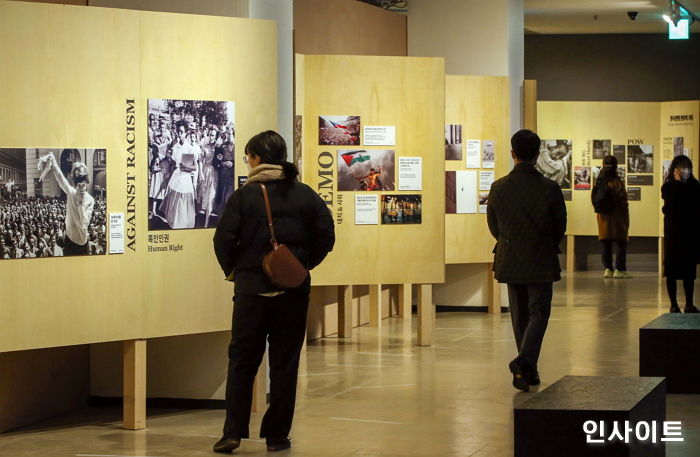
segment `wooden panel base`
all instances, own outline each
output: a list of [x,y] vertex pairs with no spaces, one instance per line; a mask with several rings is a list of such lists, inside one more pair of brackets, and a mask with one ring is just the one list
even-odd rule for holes
[[337,286],[338,302],[338,336],[341,338],[350,338],[352,334],[353,310],[353,286]]
[[140,430],[146,428],[146,340],[131,340],[124,341],[123,350],[123,396],[124,400],[123,407],[123,427],[128,430]]
[[428,346],[432,345],[433,331],[435,324],[435,307],[432,301],[432,285],[428,284],[422,284],[419,286],[418,317],[418,335],[417,344],[420,346]]
[[398,305],[399,317],[404,318],[411,318],[412,314],[412,305],[413,295],[412,284],[400,284],[398,287]]
[[571,235],[567,235],[567,243],[566,266],[566,271],[567,275],[573,275],[575,270],[575,236]]
[[494,314],[501,314],[501,290],[500,285],[494,276],[493,267],[493,263],[488,263],[490,264],[486,264],[488,282],[487,286],[488,294],[488,312]]
[[370,301],[370,307],[369,326],[372,327],[381,328],[382,316],[382,287],[380,283],[375,285],[369,285]]

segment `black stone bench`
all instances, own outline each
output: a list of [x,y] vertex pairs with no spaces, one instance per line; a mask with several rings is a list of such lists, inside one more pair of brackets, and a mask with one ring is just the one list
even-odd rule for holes
[[[665,443],[660,439],[663,435],[663,423],[666,419],[666,387],[664,378],[606,377],[566,376],[551,386],[514,408],[515,457],[589,457],[598,456],[665,457]],[[656,443],[639,441],[632,432],[628,444],[618,440],[612,442],[607,439],[613,433],[613,423],[617,422],[621,431],[625,421],[629,421],[633,429],[638,422],[657,423]],[[603,439],[605,443],[587,443],[589,438],[583,428],[587,421],[604,422],[604,438],[597,434],[589,436],[593,440]]]
[[700,314],[667,313],[652,321],[640,329],[639,337],[640,339],[639,358],[640,376],[666,376],[669,393],[700,393]]

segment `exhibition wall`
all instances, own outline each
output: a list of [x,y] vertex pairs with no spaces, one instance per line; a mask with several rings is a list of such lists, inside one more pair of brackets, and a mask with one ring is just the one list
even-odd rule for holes
[[[177,105],[189,100],[216,101],[216,109],[228,109],[228,139],[234,140],[234,134],[243,139],[276,125],[276,39],[274,22],[218,17],[198,16],[12,2],[0,2],[0,15],[3,59],[11,59],[4,72],[7,83],[0,88],[5,107],[0,118],[6,127],[0,137],[1,148],[51,148],[55,156],[72,148],[86,161],[84,148],[106,148],[106,179],[108,189],[103,214],[125,213],[124,253],[83,257],[1,260],[3,290],[9,290],[2,303],[6,318],[0,324],[0,351],[5,351],[222,330],[230,327],[231,285],[224,281],[210,247],[213,230],[173,230],[149,217],[149,190],[148,117],[156,108],[169,125],[178,119],[174,111],[162,111],[168,99]],[[247,173],[239,148],[232,150],[235,140],[228,151],[235,154],[235,175]],[[28,165],[35,151],[38,156],[46,151],[26,149]],[[149,112],[148,99],[163,102]],[[183,35],[199,37],[195,40],[181,40]],[[182,116],[181,121],[202,122]],[[204,226],[200,215],[195,225]],[[215,216],[207,226],[214,227]],[[21,49],[13,44],[22,41]]]
[[444,159],[442,155],[445,99],[444,84],[444,60],[437,58],[416,58],[357,56],[297,56],[296,103],[297,114],[302,116],[302,179],[321,195],[336,220],[336,243],[333,251],[312,274],[313,285],[350,285],[420,283],[427,284],[444,282]]
[[666,34],[564,35],[525,35],[525,78],[538,80],[539,101],[600,101],[659,102],[673,100],[691,100],[700,98],[700,60],[691,57],[700,55],[700,35],[696,33],[688,40],[669,40]]
[[294,10],[295,52],[302,54],[364,55],[407,56],[407,33],[406,16],[392,12],[354,0],[294,0]]

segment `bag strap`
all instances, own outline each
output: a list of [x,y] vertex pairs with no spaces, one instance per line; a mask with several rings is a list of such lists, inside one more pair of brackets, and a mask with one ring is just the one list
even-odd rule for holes
[[274,231],[273,222],[270,204],[267,190],[265,185],[262,183],[260,183],[264,200],[267,217],[268,225],[271,237],[270,241],[275,250],[278,246]]

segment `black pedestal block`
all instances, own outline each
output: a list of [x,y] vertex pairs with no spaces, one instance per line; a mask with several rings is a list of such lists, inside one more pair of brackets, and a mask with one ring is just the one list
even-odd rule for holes
[[665,457],[665,443],[659,440],[655,443],[641,442],[632,434],[628,444],[619,441],[600,443],[587,443],[587,436],[583,429],[586,421],[605,422],[605,438],[609,437],[612,432],[613,422],[617,421],[622,429],[625,421],[630,421],[633,428],[638,422],[657,423],[660,437],[666,415],[666,387],[664,378],[604,377],[567,376],[515,408],[514,413],[515,441],[515,457],[600,457],[604,456],[627,457]]
[[639,356],[640,376],[666,376],[668,393],[700,393],[700,314],[688,314],[666,313],[640,329],[640,345]]

